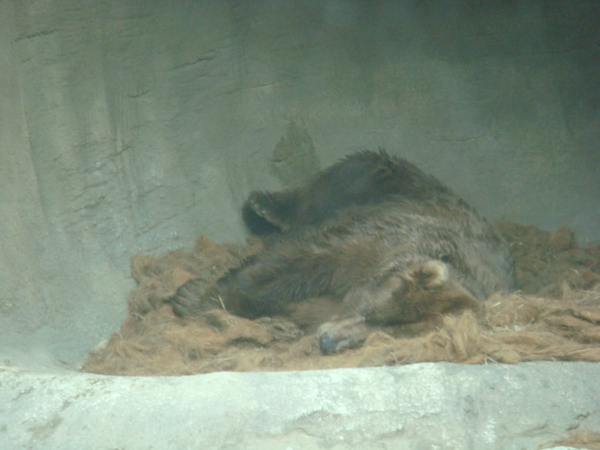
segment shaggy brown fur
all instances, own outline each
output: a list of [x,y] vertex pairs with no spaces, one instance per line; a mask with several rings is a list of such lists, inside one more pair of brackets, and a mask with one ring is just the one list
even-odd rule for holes
[[471,207],[448,188],[403,159],[392,157],[382,151],[378,153],[365,151],[348,157],[321,173],[305,187],[287,192],[251,194],[243,209],[243,216],[249,228],[256,233],[270,236],[264,251],[246,260],[241,267],[231,271],[208,289],[204,280],[192,280],[185,283],[169,301],[177,315],[184,317],[200,315],[215,308],[222,308],[235,315],[251,319],[269,316],[285,316],[302,323],[294,316],[300,309],[296,305],[316,297],[327,297],[328,301],[311,303],[318,313],[315,322],[304,324],[309,330],[325,322],[318,333],[321,353],[328,354],[361,344],[372,328],[420,321],[448,312],[475,307],[493,292],[509,290],[512,286],[512,261],[504,238]]

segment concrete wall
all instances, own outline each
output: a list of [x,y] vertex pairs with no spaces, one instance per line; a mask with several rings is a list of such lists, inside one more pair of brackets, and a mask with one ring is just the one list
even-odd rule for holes
[[42,373],[11,368],[0,370],[0,448],[38,450],[90,449],[99,450],[178,450],[182,449],[265,450],[299,449],[360,450],[531,450],[535,449],[576,450],[571,447],[553,447],[551,443],[565,439],[573,429],[599,430],[600,364],[539,362],[514,365],[460,365],[444,363],[417,364],[406,366],[278,373],[219,373],[182,377],[113,377],[57,371]]
[[5,0],[0,7],[0,354],[42,352],[71,362],[83,357],[89,348],[118,328],[126,313],[125,296],[132,286],[128,258],[136,252],[162,253],[176,247],[191,247],[199,232],[217,240],[244,238],[238,211],[248,191],[292,185],[314,170],[316,160],[324,167],[352,150],[382,146],[406,157],[441,178],[493,219],[500,216],[550,229],[566,223],[577,229],[582,241],[600,240],[600,4],[596,1],[507,1],[470,2],[345,0],[291,1]]

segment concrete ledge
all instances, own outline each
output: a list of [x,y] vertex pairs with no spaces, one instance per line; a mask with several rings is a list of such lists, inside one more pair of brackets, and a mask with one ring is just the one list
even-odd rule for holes
[[112,377],[72,372],[37,372],[11,367],[0,368],[0,448],[55,449],[150,449],[216,448],[235,449],[306,448],[529,449],[565,436],[575,427],[600,430],[600,364],[539,362],[516,365],[467,366],[444,363],[392,367],[279,373],[221,373],[184,377]]

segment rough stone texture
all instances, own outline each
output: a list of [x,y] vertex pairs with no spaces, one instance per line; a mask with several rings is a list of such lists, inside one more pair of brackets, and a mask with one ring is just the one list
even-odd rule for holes
[[279,373],[226,373],[170,378],[109,377],[68,373],[38,373],[9,368],[0,371],[0,448],[54,449],[77,448],[112,449],[167,449],[200,448],[240,449],[323,448],[338,449],[361,448],[452,449],[531,449],[567,436],[567,430],[575,427],[600,428],[600,364],[550,362],[516,365],[463,366],[443,363],[386,368]]

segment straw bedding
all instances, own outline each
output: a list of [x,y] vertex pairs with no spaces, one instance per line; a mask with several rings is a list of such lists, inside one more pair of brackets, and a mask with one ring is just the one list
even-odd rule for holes
[[128,297],[129,314],[119,331],[91,351],[83,367],[88,372],[119,375],[182,375],[222,371],[297,370],[390,365],[438,361],[478,364],[489,362],[508,363],[542,360],[579,361],[600,361],[600,246],[579,246],[571,229],[564,227],[552,232],[543,231],[534,226],[526,226],[500,220],[497,225],[509,242],[515,261],[515,270],[518,292],[493,294],[478,311],[467,310],[422,323],[385,328],[373,332],[362,347],[329,356],[320,355],[314,334],[303,333],[294,323],[279,317],[250,320],[234,316],[219,308],[199,318],[179,319],[163,300],[173,295],[179,286],[193,278],[200,278],[209,285],[262,247],[259,240],[251,240],[246,244],[218,244],[201,235],[193,252],[176,251],[159,258],[148,255],[135,255],[132,259],[132,275],[139,284]]

